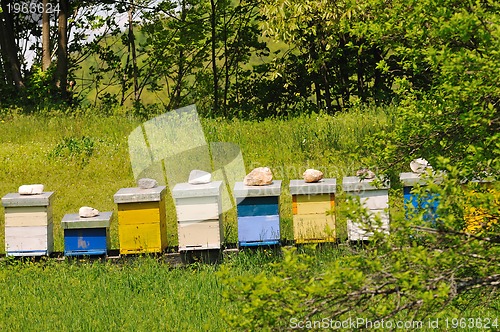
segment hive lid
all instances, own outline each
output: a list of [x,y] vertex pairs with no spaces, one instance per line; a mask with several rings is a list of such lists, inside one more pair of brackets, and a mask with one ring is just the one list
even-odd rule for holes
[[425,185],[426,184],[426,180],[421,177],[421,174],[410,172],[406,172],[404,173],[400,173],[400,180],[403,184],[405,186],[415,186],[417,183],[421,185]]
[[383,183],[379,186],[377,186],[373,183],[377,183],[376,179],[365,179],[361,180],[361,178],[356,176],[352,176],[350,177],[344,177],[343,180],[342,187],[345,192],[358,192],[370,190],[377,190],[388,189],[389,185],[388,181]]
[[113,212],[100,212],[97,216],[93,217],[85,218],[80,217],[78,213],[64,215],[62,222],[62,229],[73,229],[78,228],[76,229],[87,228],[108,228],[110,225],[110,221]]
[[21,195],[18,193],[9,193],[4,196],[1,200],[4,207],[12,207],[35,206],[49,206],[54,196],[54,192],[43,192],[42,194],[32,195]]
[[158,186],[153,188],[147,189],[142,189],[137,187],[129,188],[122,188],[115,193],[114,198],[114,202],[118,204],[121,203],[149,202],[160,201],[165,194],[166,190],[166,186]]
[[336,178],[325,178],[318,182],[312,183],[307,183],[303,180],[291,180],[289,186],[291,195],[306,195],[325,194],[336,193]]
[[173,198],[182,198],[199,197],[214,196],[218,196],[220,192],[222,184],[222,181],[214,181],[209,183],[203,184],[196,184],[182,183],[176,184],[172,191]]
[[236,182],[233,191],[233,195],[238,198],[251,197],[280,196],[282,180],[274,180],[270,185],[262,186],[247,186],[242,182]]

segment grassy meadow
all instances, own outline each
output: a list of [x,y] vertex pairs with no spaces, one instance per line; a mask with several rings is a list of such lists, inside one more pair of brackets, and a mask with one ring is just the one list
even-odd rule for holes
[[[231,329],[220,311],[239,312],[238,303],[229,303],[223,299],[223,276],[217,272],[221,266],[198,263],[178,266],[172,264],[163,257],[136,256],[111,260],[45,259],[38,260],[6,258],[0,259],[0,331],[7,331],[226,331]],[[141,124],[140,119],[124,116],[101,117],[92,115],[64,116],[15,116],[0,117],[0,195],[16,191],[21,184],[43,183],[46,191],[55,191],[54,210],[55,251],[63,252],[63,232],[59,224],[64,214],[77,212],[80,206],[89,205],[101,211],[115,211],[110,232],[112,249],[119,248],[116,212],[113,195],[119,188],[135,186],[128,153],[127,139],[132,130]],[[285,120],[270,119],[259,122],[219,119],[201,119],[207,142],[228,142],[237,144],[241,149],[247,171],[258,166],[271,166],[275,178],[285,181],[281,199],[282,233],[284,240],[292,240],[291,218],[291,200],[287,187],[289,180],[299,178],[306,168],[318,168],[328,177],[340,178],[353,174],[361,165],[362,141],[378,130],[391,130],[395,120],[390,110],[370,109],[336,116],[318,115],[306,116]],[[271,268],[267,263],[281,259],[278,251],[262,250],[224,254],[223,264],[229,268],[232,275],[249,276]],[[347,254],[345,220],[337,218],[339,245],[326,246],[310,251],[315,257],[315,268],[319,271],[327,264]],[[176,251],[177,229],[173,202],[169,193],[167,197],[168,233],[168,251]],[[231,210],[224,217],[226,241],[229,246],[237,242],[235,211]],[[0,253],[4,253],[4,217],[3,208],[0,214]],[[398,213],[399,196],[391,192],[392,212]],[[473,314],[479,314],[472,308],[466,308]]]
[[[116,206],[113,201],[113,196],[120,188],[136,186],[130,163],[128,148],[128,135],[141,124],[140,120],[124,116],[105,117],[79,115],[74,117],[62,116],[25,116],[5,117],[0,120],[0,192],[2,196],[10,192],[17,192],[18,187],[23,184],[43,183],[46,191],[54,191],[56,196],[54,200],[54,229],[55,251],[63,251],[63,233],[59,223],[64,214],[77,212],[80,206],[91,206],[101,211],[116,211]],[[282,231],[284,239],[292,239],[291,220],[291,198],[288,193],[287,185],[290,179],[299,179],[306,168],[322,169],[326,177],[341,177],[354,174],[361,165],[355,153],[365,137],[379,130],[390,128],[394,120],[390,112],[378,109],[358,113],[341,114],[335,117],[324,115],[307,116],[285,120],[266,120],[259,122],[218,119],[202,119],[202,125],[207,142],[230,142],[240,146],[247,173],[254,167],[265,166],[271,167],[275,179],[283,180],[283,192],[281,197]],[[167,195],[168,247],[176,247],[177,241],[175,210],[173,200]],[[233,244],[237,242],[235,210],[228,212],[225,217],[226,241]],[[111,229],[111,248],[118,248],[117,223],[113,219]],[[5,251],[3,231],[0,236],[0,253]],[[0,216],[0,228],[4,223],[3,212]]]
[[[4,286],[0,292],[0,330],[21,331],[29,329],[71,331],[113,330],[136,331],[220,331],[229,329],[219,314],[222,304],[221,281],[216,272],[218,266],[197,264],[180,268],[150,257],[139,257],[133,260],[107,262],[42,260],[38,262],[4,259],[0,264],[0,281]],[[77,212],[80,206],[88,205],[103,211],[115,211],[110,232],[112,249],[119,248],[115,205],[112,196],[119,188],[135,186],[128,153],[128,134],[142,122],[138,119],[124,116],[102,117],[92,115],[56,116],[9,116],[0,118],[0,193],[16,192],[20,184],[43,183],[46,191],[55,191],[54,210],[54,229],[55,251],[63,251],[63,232],[59,224],[64,214]],[[359,165],[349,158],[366,135],[390,126],[394,121],[390,113],[380,110],[370,110],[363,114],[341,114],[336,117],[317,115],[285,120],[267,120],[260,122],[218,119],[202,119],[202,125],[207,142],[229,142],[237,144],[241,149],[247,171],[256,166],[268,166],[272,168],[275,178],[284,180],[285,185],[291,178],[300,178],[303,171],[310,167],[322,169],[327,177],[341,177],[354,172]],[[235,273],[252,275],[263,268],[264,264],[278,258],[274,253],[259,251],[225,258],[224,262],[231,265]],[[291,240],[291,201],[285,186],[282,197],[283,237]],[[168,194],[167,205],[169,250],[174,251],[177,244],[175,212],[172,200]],[[233,244],[237,241],[235,213],[230,211],[225,215],[226,241]],[[338,255],[337,250],[326,252],[320,261],[326,263]],[[0,253],[4,253],[4,231],[0,235]],[[0,214],[0,229],[4,224],[3,210]]]

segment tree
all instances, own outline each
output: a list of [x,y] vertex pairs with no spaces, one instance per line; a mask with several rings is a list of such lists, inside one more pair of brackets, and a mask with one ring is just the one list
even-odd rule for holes
[[[377,14],[372,21],[358,24],[357,30],[369,31],[366,39],[385,40],[385,47],[399,58],[399,64],[393,65],[382,59],[378,64],[386,72],[404,70],[403,75],[399,75],[394,83],[398,96],[399,124],[392,134],[381,134],[378,145],[371,150],[378,152],[373,158],[383,158],[383,164],[394,166],[418,156],[426,158],[433,164],[439,156],[449,158],[451,162],[471,172],[466,178],[483,177],[486,173],[498,178],[500,145],[500,88],[496,79],[500,74],[500,37],[498,33],[500,4],[490,1],[477,3],[449,1],[392,2],[391,7],[382,1],[368,1],[366,9]],[[405,16],[404,24],[396,18]]]
[[[370,15],[350,26],[354,35],[364,35],[366,45],[375,44],[391,57],[381,58],[377,65],[382,72],[395,74],[392,84],[396,98],[393,102],[398,118],[395,130],[370,137],[372,154],[366,163],[378,166],[393,177],[391,183],[397,188],[396,175],[407,161],[420,156],[430,160],[436,172],[428,174],[427,186],[415,188],[415,193],[440,200],[436,215],[431,224],[424,216],[425,210],[408,207],[392,210],[391,234],[387,236],[375,230],[380,221],[370,218],[358,201],[339,202],[345,217],[363,224],[376,233],[369,243],[361,247],[349,247],[344,255],[330,265],[316,266],[314,260],[307,255],[286,252],[283,261],[273,265],[270,272],[263,272],[253,278],[226,275],[226,298],[237,305],[238,319],[231,310],[226,312],[227,318],[236,328],[280,330],[299,328],[297,324],[325,318],[340,323],[355,319],[352,329],[370,328],[370,322],[419,321],[428,323],[435,319],[460,318],[463,304],[471,302],[494,315],[492,328],[499,328],[498,309],[500,278],[500,185],[499,181],[500,161],[500,91],[498,84],[500,69],[500,4],[492,1],[475,2],[451,1],[393,1],[374,0],[364,2],[361,11]],[[480,323],[461,320],[460,328],[477,327]],[[472,180],[490,180],[490,186]],[[239,312],[246,312],[242,320]]]
[[15,39],[16,35],[14,32],[14,13],[8,9],[8,4],[13,2],[6,0],[2,0],[1,3],[2,11],[0,14],[0,47],[2,51],[2,54],[6,84],[9,85],[13,84],[19,90],[25,87],[21,71],[21,64],[18,57],[19,50]]
[[48,69],[51,63],[51,58],[50,35],[50,15],[48,10],[48,6],[49,0],[43,0],[43,6],[44,10],[42,14],[42,70],[45,71]]
[[[369,43],[364,36],[364,31],[351,29],[359,22],[367,21],[369,11],[364,11],[359,3],[348,1],[314,1],[306,0],[292,1],[284,0],[282,1],[262,1],[262,12],[265,17],[264,28],[266,35],[291,45],[293,51],[285,54],[301,57],[310,75],[306,78],[314,90],[314,96],[318,107],[331,113],[349,108],[353,100],[359,99],[365,102],[370,100],[379,102],[391,94],[386,78],[387,74],[382,73],[376,64],[386,55],[380,45],[376,42]],[[285,72],[280,70],[280,75]]]

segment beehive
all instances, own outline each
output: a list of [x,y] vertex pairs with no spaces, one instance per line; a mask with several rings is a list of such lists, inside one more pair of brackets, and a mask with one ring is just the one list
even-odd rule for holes
[[159,186],[151,189],[129,188],[121,188],[114,196],[114,201],[117,205],[118,209],[118,226],[120,250],[120,254],[148,253],[161,252],[166,248],[167,244],[166,216],[165,205],[165,198],[166,186]]
[[222,181],[216,181],[205,184],[198,184],[194,185],[187,183],[181,183],[176,185],[172,191],[172,195],[175,201],[178,224],[178,229],[179,251],[220,249],[224,239],[221,215],[222,211],[221,198]]
[[[383,184],[377,187],[372,179],[362,179],[354,176],[352,177],[343,177],[343,189],[347,194],[359,196],[361,202],[368,211],[370,217],[366,222],[371,224],[366,225],[349,220],[347,222],[348,239],[352,241],[369,240],[374,233],[368,229],[371,228],[376,229],[385,233],[389,232],[388,194],[389,184]],[[375,217],[377,214],[380,218],[381,222],[380,228],[375,223]]]
[[[472,203],[483,194],[475,190],[470,190],[466,188],[465,195],[465,213],[464,217],[466,226],[464,231],[468,233],[475,234],[482,231],[491,231],[495,225],[499,223],[500,219],[499,214],[485,208]],[[484,192],[490,195],[495,205],[500,206],[500,192],[494,186],[492,182],[481,180],[474,180],[472,181],[478,183],[483,188]]]
[[280,227],[279,204],[279,197],[281,193],[281,180],[275,180],[272,184],[264,186],[247,186],[240,182],[236,182],[234,188],[233,192],[237,205],[238,231],[238,241],[240,247],[249,246],[275,245],[280,243]]
[[49,255],[52,253],[54,244],[53,237],[53,228],[52,205],[54,194],[53,192],[43,192],[42,194],[36,195],[21,195],[17,193],[9,193],[2,198],[2,204],[5,209],[5,251],[8,256],[34,256]]
[[417,173],[408,172],[406,173],[400,173],[400,180],[403,184],[403,195],[405,208],[408,214],[408,205],[411,204],[415,209],[420,210],[426,210],[423,216],[423,220],[431,222],[434,226],[434,223],[436,216],[437,207],[439,203],[436,195],[428,194],[418,195],[412,192],[413,187],[417,185],[424,186],[426,185],[426,181]]
[[323,179],[316,183],[307,183],[303,180],[290,180],[290,193],[292,197],[293,221],[294,239],[296,243],[312,243],[331,242],[335,241],[336,233],[335,217],[334,213],[327,213],[327,211],[332,211],[335,207],[336,179]]
[[64,256],[98,255],[106,255],[109,247],[109,233],[110,221],[112,216],[112,212],[101,212],[98,216],[87,218],[82,218],[77,214],[65,214],[62,220],[62,227],[64,231]]

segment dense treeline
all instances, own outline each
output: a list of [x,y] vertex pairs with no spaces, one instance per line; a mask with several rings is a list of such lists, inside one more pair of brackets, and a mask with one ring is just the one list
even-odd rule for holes
[[[402,89],[411,88],[414,93],[431,91],[443,82],[440,67],[454,64],[447,60],[450,52],[462,50],[483,54],[483,43],[493,43],[495,30],[489,30],[487,17],[498,9],[494,2],[442,1],[429,3],[394,1],[388,3],[377,1],[308,1],[152,0],[112,1],[27,0],[23,2],[2,0],[0,45],[1,49],[0,75],[1,107],[18,106],[32,111],[51,104],[95,105],[108,112],[118,105],[134,106],[137,111],[153,104],[169,109],[196,102],[204,114],[215,116],[264,117],[322,110],[332,114],[360,103],[388,103],[399,98]],[[54,10],[48,15],[38,15],[40,7],[27,15],[24,9],[44,3]],[[26,3],[27,7],[15,7],[14,3]],[[489,102],[495,105],[495,96],[491,95]],[[462,32],[452,31],[458,26]],[[468,72],[477,72],[471,67]]]
[[[350,1],[306,0],[255,1],[241,0],[135,0],[131,1],[29,0],[22,2],[1,0],[0,69],[0,109],[16,109],[28,114],[54,108],[73,110],[91,106],[93,112],[109,114],[126,110],[145,117],[195,103],[203,116],[255,119],[318,112],[331,113],[375,105],[396,107],[399,121],[392,132],[382,132],[372,140],[373,147],[356,153],[367,166],[376,165],[388,169],[417,157],[423,157],[436,165],[440,155],[471,173],[463,176],[470,178],[483,174],[498,174],[500,108],[500,3],[490,0],[475,1],[429,0],[422,1],[382,0]],[[40,5],[53,10],[39,15]]]

